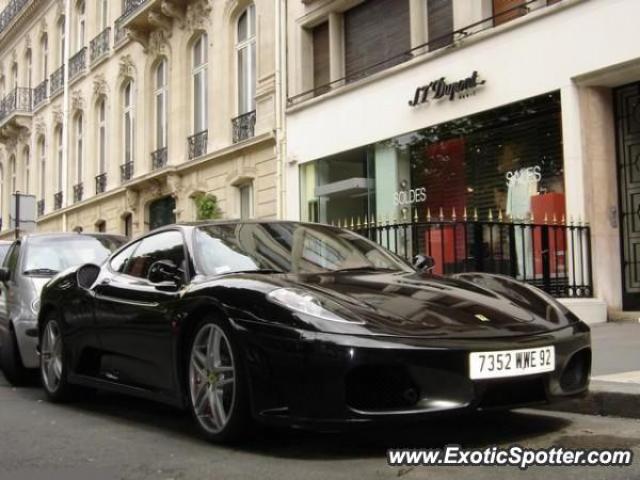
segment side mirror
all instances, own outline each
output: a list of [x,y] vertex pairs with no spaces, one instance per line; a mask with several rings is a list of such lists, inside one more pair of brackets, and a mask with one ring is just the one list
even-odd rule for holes
[[421,254],[419,254],[412,258],[412,266],[419,272],[423,273],[428,272],[434,269],[435,265],[435,261],[433,257]]
[[148,272],[147,279],[156,286],[159,290],[167,290],[176,289],[180,284],[182,280],[182,271],[172,262],[168,260],[160,260],[153,263],[150,267]]
[[100,273],[100,267],[94,264],[85,264],[78,268],[76,272],[77,283],[79,287],[84,289],[88,289],[94,284]]
[[0,267],[0,282],[7,282],[10,278],[10,270],[4,267]]

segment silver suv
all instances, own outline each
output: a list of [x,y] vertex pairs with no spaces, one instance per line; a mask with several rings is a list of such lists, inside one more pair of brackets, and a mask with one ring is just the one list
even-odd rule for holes
[[87,263],[101,264],[111,253],[126,242],[126,238],[117,235],[62,233],[58,234],[32,234],[15,241],[11,246],[0,269],[0,365],[7,379],[14,384],[20,384],[25,380],[30,370],[39,367],[39,361],[36,349],[37,343],[37,317],[39,306],[39,299],[42,288],[53,276],[66,269]]

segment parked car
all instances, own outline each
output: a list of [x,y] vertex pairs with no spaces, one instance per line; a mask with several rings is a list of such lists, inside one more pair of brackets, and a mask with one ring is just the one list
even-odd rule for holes
[[36,351],[37,341],[37,316],[40,302],[39,298],[42,288],[53,276],[66,269],[90,262],[100,264],[115,250],[125,243],[125,237],[101,234],[87,234],[62,233],[58,234],[30,234],[12,243],[0,269],[0,365],[6,378],[12,383],[18,384],[24,381],[29,369],[38,369],[39,359]]
[[0,241],[0,263],[1,265],[12,243],[11,241]]
[[66,401],[79,387],[99,388],[144,397],[189,409],[204,437],[216,441],[231,441],[246,433],[250,418],[280,424],[323,428],[383,421],[415,421],[438,413],[514,407],[577,395],[587,390],[591,356],[589,327],[554,299],[539,290],[508,277],[476,273],[443,278],[430,274],[433,260],[419,255],[415,268],[373,242],[350,231],[323,225],[287,222],[234,222],[163,227],[122,247],[101,266],[86,265],[56,277],[44,288],[38,322],[43,386],[52,401]]

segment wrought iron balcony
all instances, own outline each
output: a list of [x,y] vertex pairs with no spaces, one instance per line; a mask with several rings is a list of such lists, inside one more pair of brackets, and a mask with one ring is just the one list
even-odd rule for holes
[[117,19],[114,23],[114,30],[115,28],[114,37],[114,48],[125,42],[128,38],[127,31],[123,24],[126,19],[124,15]]
[[79,183],[73,186],[73,199],[74,203],[76,203],[82,201],[83,197],[84,188],[82,183]]
[[152,169],[154,170],[162,168],[166,166],[168,161],[168,151],[167,147],[163,147],[151,153],[152,161]]
[[188,158],[193,159],[199,157],[203,155],[207,152],[208,130],[205,130],[188,137]]
[[129,180],[133,177],[134,167],[134,163],[131,161],[125,163],[120,166],[121,176],[121,182],[125,182]]
[[111,27],[107,27],[90,42],[90,61],[92,65],[96,63],[99,60],[105,57],[109,53],[110,47]]
[[64,70],[65,66],[63,65],[52,73],[50,77],[50,91],[49,95],[51,96],[55,95],[59,93],[63,90],[64,86]]
[[85,71],[86,67],[86,57],[87,47],[83,47],[83,48],[73,55],[69,60],[69,80],[72,80]]
[[39,216],[43,216],[45,211],[45,200],[43,199],[38,201],[37,202],[37,215]]
[[62,208],[63,198],[63,192],[61,191],[54,194],[54,210],[58,210],[58,209]]
[[95,177],[95,188],[96,194],[104,193],[106,191],[107,181],[107,173],[103,173],[98,175]]
[[42,104],[47,98],[47,91],[48,81],[49,80],[45,79],[38,85],[33,89],[33,108],[34,110]]
[[2,11],[0,14],[0,35],[7,29],[18,16],[30,0],[10,0],[6,7]]
[[256,111],[254,110],[232,119],[233,135],[233,143],[237,143],[254,137],[255,131],[256,115]]
[[32,110],[32,88],[25,88],[17,87],[4,97],[0,103],[0,125],[3,125],[15,118],[17,116],[30,114]]
[[125,0],[123,16],[126,18],[130,16],[140,7],[144,4],[149,0]]

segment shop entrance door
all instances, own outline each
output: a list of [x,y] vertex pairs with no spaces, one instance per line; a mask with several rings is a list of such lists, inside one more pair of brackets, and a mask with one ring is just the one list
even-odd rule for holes
[[176,219],[175,214],[176,203],[174,197],[168,196],[150,203],[149,208],[149,228],[152,230],[170,224],[175,223]]
[[640,83],[620,87],[614,91],[617,143],[617,164],[619,195],[620,228],[622,255],[622,280],[623,286],[622,297],[624,310],[640,310]]

